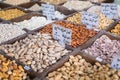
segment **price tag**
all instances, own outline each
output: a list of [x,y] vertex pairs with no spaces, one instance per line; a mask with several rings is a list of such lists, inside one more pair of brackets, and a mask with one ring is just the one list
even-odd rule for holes
[[104,60],[102,58],[98,57],[96,59],[97,61],[102,62]]
[[114,57],[112,62],[111,67],[116,69],[120,69],[120,55],[118,55]]
[[82,17],[81,20],[82,18],[82,23],[86,25],[88,29],[92,29],[94,27],[98,27],[99,20],[98,22],[99,18],[100,17],[96,14],[89,13],[85,11],[83,11],[82,13]]
[[55,7],[53,5],[47,4],[41,4],[42,8],[43,15],[46,15],[48,17],[46,18],[50,20],[55,19]]
[[102,7],[101,12],[106,15],[109,19],[117,19],[118,18],[117,5],[112,3],[102,3],[101,6]]
[[71,39],[72,31],[71,30],[60,26],[55,24],[53,24],[53,34],[52,34],[54,39],[58,40],[59,43],[64,47],[65,47],[65,44],[71,45]]
[[26,70],[30,70],[31,68],[28,66],[24,66],[25,71]]

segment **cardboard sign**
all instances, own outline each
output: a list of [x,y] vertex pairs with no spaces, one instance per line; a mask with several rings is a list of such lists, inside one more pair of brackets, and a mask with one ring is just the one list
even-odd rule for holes
[[111,67],[116,69],[120,69],[120,55],[118,55],[114,57],[112,63],[111,62]]
[[112,3],[102,3],[101,5],[102,9],[101,7],[101,12],[106,15],[109,19],[117,19],[118,18],[117,5]]
[[41,4],[42,8],[43,15],[47,16],[48,17],[46,18],[50,20],[55,19],[55,7],[53,5],[47,4]]
[[98,27],[99,20],[98,22],[99,18],[100,17],[96,14],[89,13],[85,11],[83,11],[82,14],[82,18],[81,19],[82,23],[86,25],[88,29],[92,29],[94,27]]
[[71,45],[71,41],[72,31],[71,30],[60,26],[55,24],[53,24],[53,33],[52,31],[53,35],[52,33],[54,39],[58,40],[59,43],[64,47],[65,47],[65,44],[70,45]]

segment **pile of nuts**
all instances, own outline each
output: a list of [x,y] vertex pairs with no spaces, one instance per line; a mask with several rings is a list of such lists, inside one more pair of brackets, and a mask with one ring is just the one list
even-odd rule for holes
[[58,42],[53,40],[51,36],[48,34],[43,34],[37,33],[39,34],[33,35],[29,34],[28,37],[24,38],[26,39],[20,40],[18,43],[18,41],[13,44],[9,44],[3,45],[0,46],[0,49],[4,50],[4,51],[9,54],[6,54],[12,57],[16,57],[14,58],[18,59],[26,65],[31,67],[35,72],[43,72],[44,69],[49,67],[51,65],[57,62],[57,60],[58,60],[63,56],[68,54],[70,54],[68,53],[72,51],[63,48]]
[[108,36],[104,35],[103,35],[95,41],[91,47],[87,47],[89,48],[82,50],[86,53],[92,55],[96,57],[98,57],[102,59],[104,61],[108,63],[112,63],[111,62],[114,56],[118,55],[120,52],[120,41],[118,40],[111,40]]
[[[81,45],[91,38],[97,34],[97,32],[96,31],[87,29],[86,27],[82,25],[78,25],[72,24],[68,22],[60,21],[56,21],[58,22],[53,23],[59,25],[72,30],[72,39],[71,46],[73,47],[77,47]],[[40,30],[40,33],[47,33],[52,34],[52,24],[50,24],[44,27],[44,28]]]
[[0,24],[0,43],[4,42],[11,39],[21,35],[25,33],[19,26],[11,24]]
[[22,21],[20,22],[15,22],[14,24],[19,26],[21,29],[26,28],[30,30],[33,30],[37,28],[43,27],[43,26],[53,22],[54,21],[48,20],[44,17],[42,16],[33,16],[31,19]]
[[6,58],[2,55],[0,53],[0,80],[26,80],[27,76],[27,75],[24,70],[22,66],[18,65],[17,65],[15,61],[12,61]]
[[14,9],[2,10],[0,12],[0,18],[7,20],[8,20],[19,17],[25,14],[26,13],[16,8]]
[[29,8],[27,9],[33,11],[38,11],[42,10],[42,7],[38,4],[37,3],[35,4]]
[[60,4],[65,2],[66,1],[68,0],[42,0],[40,1],[52,4]]
[[77,13],[67,18],[66,20],[77,24],[81,24],[82,23],[81,19],[82,15],[80,11],[79,13]]
[[[99,17],[99,22],[98,27],[94,27],[93,29],[95,30],[99,30],[98,31],[102,29],[104,29],[110,25],[110,24],[114,22],[115,21],[111,20],[104,15],[100,13],[98,13]],[[81,15],[82,16],[80,12],[72,16],[67,18],[66,20],[72,22],[76,22],[74,23],[81,24],[82,23],[81,19]]]
[[74,0],[70,0],[66,2],[66,4],[65,2],[63,6],[69,9],[80,10],[78,11],[88,8],[93,5],[92,3],[88,1],[84,1]]
[[5,0],[2,2],[13,5],[17,5],[25,3],[30,2],[30,0]]
[[101,65],[101,64],[97,62],[93,65],[88,62],[79,55],[75,56],[74,58],[74,56],[70,56],[70,57],[69,61],[64,63],[64,65],[60,68],[59,68],[55,71],[52,72],[48,74],[47,79],[50,80],[119,80],[120,78],[120,70],[112,69],[111,69],[109,64],[103,65]]
[[120,35],[120,22],[114,27],[115,28],[110,31],[115,34]]

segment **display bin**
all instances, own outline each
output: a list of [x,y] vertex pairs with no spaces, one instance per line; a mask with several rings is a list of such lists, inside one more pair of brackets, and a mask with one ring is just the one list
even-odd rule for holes
[[[120,41],[120,37],[116,36],[114,36],[114,35],[110,33],[105,31],[104,29],[103,31],[102,31],[97,35],[90,40],[85,44],[82,46],[81,47],[81,52],[83,53],[82,49],[83,50],[86,49],[92,46],[95,41],[103,35],[105,35],[111,39],[112,40],[116,40]],[[111,61],[107,62],[109,61],[106,62],[105,60],[101,60],[105,63],[107,63],[111,64]],[[98,60],[99,61],[97,58],[99,57],[95,57],[97,61]],[[86,53],[84,52],[84,54],[88,54]],[[92,54],[91,56],[93,56]]]
[[[11,6],[13,7],[8,7],[1,10],[4,11],[11,9],[17,9],[22,11],[26,13],[24,14],[29,13],[31,12],[23,9],[23,8],[16,6]],[[7,21],[11,21],[12,19],[8,20],[3,19],[3,20]],[[24,15],[21,15],[21,16],[14,18],[15,19],[19,18],[20,17]],[[0,18],[1,19],[3,18]]]
[[64,65],[64,63],[68,61],[71,55],[74,56],[78,55],[82,56],[82,58],[86,60],[88,62],[92,64],[96,64],[94,63],[99,62],[101,64],[105,64],[107,63],[103,62],[96,61],[95,57],[92,56],[87,54],[83,53],[79,50],[82,50],[80,49],[81,48],[77,49],[72,53],[68,55],[63,58],[57,63],[56,64],[51,66],[51,67],[44,71],[42,75],[41,76],[40,78],[39,76],[35,79],[43,80],[47,80],[46,77],[48,74],[56,70]]
[[[77,11],[73,10],[70,10],[64,7],[60,6],[54,5],[55,6],[55,10],[58,11],[67,16],[74,13],[75,12]],[[40,5],[44,3],[45,4],[44,2],[37,1],[33,1],[31,2],[19,5],[18,6],[25,8],[23,9],[33,12],[27,8],[29,8],[33,6],[35,4],[39,4],[37,5],[42,6]],[[42,7],[41,10],[35,11],[36,12],[40,12],[42,15]]]
[[27,74],[30,78],[30,80],[39,80],[34,78],[38,77],[36,76],[39,76],[39,74],[35,72],[30,68],[29,70],[26,68],[27,66],[23,64],[23,63],[16,59],[7,55],[7,53],[6,53],[2,50],[0,50],[0,55],[2,55],[6,58],[12,61],[14,61],[19,65],[21,65]]
[[[62,22],[67,23],[78,26],[78,27],[81,26],[86,26],[82,24],[77,24],[63,20],[59,20],[55,22],[54,22],[47,25],[45,27],[39,30],[39,29],[35,31],[38,32],[39,31],[40,32],[46,28],[47,27],[49,26],[48,25],[50,25],[54,24],[58,22]],[[95,37],[94,35],[93,37],[88,39],[85,43],[82,44],[77,46],[78,47],[73,47],[70,45],[66,45],[67,48],[72,50],[76,50],[75,49],[80,47],[86,43],[86,42],[90,40],[94,37]],[[45,33],[53,34],[51,32],[52,31],[52,27],[49,27],[50,28],[50,32],[49,32],[46,31]],[[96,35],[102,31],[98,31],[98,33],[96,30]],[[42,33],[44,33],[43,31]],[[58,25],[59,25],[59,24],[58,23]],[[60,24],[60,26],[61,26],[61,25]],[[63,27],[64,27],[64,26],[63,25]]]
[[[63,2],[61,2],[57,4],[55,4],[51,3],[40,0],[37,0],[43,2],[43,3],[47,3],[60,6],[64,4],[66,2],[68,1],[66,0]],[[49,1],[50,1],[51,0],[49,0]]]
[[[111,19],[115,22],[113,22],[107,26],[103,29],[101,30],[107,30],[111,29],[112,26],[120,20],[117,19]],[[72,17],[79,13],[83,13],[79,11],[76,12],[64,18],[65,21],[69,21],[67,19]],[[80,25],[78,24],[83,24],[80,18],[80,23],[78,23],[79,18],[78,21],[77,19],[76,17],[74,21],[74,23],[72,20],[72,23],[76,24]],[[99,31],[101,31],[100,28]],[[75,20],[77,20],[76,22]],[[69,22],[71,22],[70,20]]]
[[30,12],[32,13],[28,13],[20,17],[15,19],[11,19],[11,22],[20,22],[26,20],[28,20],[35,16],[38,16],[47,17],[37,12]]
[[120,22],[120,20],[118,20],[112,24],[107,28],[105,30],[109,33],[116,37],[120,37],[119,35],[109,32],[116,27],[115,26]]
[[[38,4],[40,7],[42,3],[43,3],[45,2],[35,1],[30,1],[32,2],[24,3],[17,6],[21,7],[24,8],[24,9],[32,12],[32,10],[29,10],[29,8],[36,4]],[[42,11],[40,10],[39,10],[37,11]]]
[[[0,44],[0,46],[3,45],[9,44],[8,45],[10,44],[14,44],[17,40],[19,42],[21,40],[25,39],[29,34],[36,35],[38,33],[36,32],[31,32],[31,31],[28,33],[26,33],[17,37],[7,41]],[[41,78],[41,74],[42,75],[44,71],[40,73],[38,72],[36,72],[32,70],[30,70],[30,73],[34,75],[35,75],[36,79],[35,77],[33,80],[39,80],[39,78],[37,77],[36,76],[38,76]],[[68,48],[65,49],[70,50],[72,51],[70,52],[69,52],[61,57],[61,58],[57,60],[57,62],[55,63],[44,69],[45,71],[51,66],[55,64],[57,64],[58,60],[59,61],[65,57],[66,56],[73,53],[74,51]],[[6,56],[10,57],[8,56],[10,55],[6,55],[8,54],[4,52],[4,50],[0,49],[0,51],[3,51]],[[16,60],[14,57],[12,58]],[[25,65],[24,63],[23,65]],[[54,40],[54,39],[53,38],[53,40]],[[19,60],[18,59],[18,61],[19,61]],[[32,73],[32,71],[33,71],[33,72]]]
[[[64,8],[67,8],[69,10],[73,10],[79,12],[86,11],[93,6],[98,5],[98,4],[91,3],[94,4],[90,6],[81,10],[77,10],[73,9],[70,8],[70,9],[66,7]],[[59,6],[65,7],[63,5],[67,2],[64,3]]]
[[[47,17],[37,12],[30,12],[32,13],[28,13],[20,17],[15,19],[11,19],[11,21],[12,23],[17,22],[21,22],[22,21],[31,19],[31,18],[36,16],[41,17],[45,17],[45,18]],[[32,30],[26,29],[28,28],[23,28],[23,30],[25,30],[27,32],[34,32],[34,31],[42,29],[44,26],[40,27],[38,25],[38,28]]]
[[[14,5],[9,3],[3,2],[6,0],[3,0],[2,3],[14,6],[17,6],[23,4],[25,3],[21,3],[17,5]],[[30,0],[30,2],[32,1],[34,0]],[[29,2],[24,2],[27,3]]]

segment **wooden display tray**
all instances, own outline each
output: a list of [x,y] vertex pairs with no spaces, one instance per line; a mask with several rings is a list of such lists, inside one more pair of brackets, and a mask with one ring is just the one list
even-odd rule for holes
[[[97,4],[91,3],[94,4],[89,7],[85,8],[81,10],[69,9],[66,7],[64,8],[67,8],[69,10],[73,10],[78,12],[85,11],[86,11],[90,8],[96,5]],[[64,3],[60,6],[65,7],[63,5],[67,2]],[[86,1],[87,1],[88,0],[86,0]]]
[[[39,76],[35,79],[43,80],[47,80],[46,77],[48,74],[56,70],[64,65],[64,63],[68,61],[70,56],[72,55],[73,56],[79,55],[83,57],[82,58],[86,60],[86,61],[92,63],[90,64],[94,64],[99,61],[96,61],[95,57],[91,56],[92,55],[85,54],[80,52],[80,49],[78,49],[76,50],[72,53],[68,55],[63,58],[58,62],[54,65],[51,66],[51,67],[44,71],[42,75],[41,76],[40,78]],[[102,62],[98,62],[102,64],[106,64],[107,63]]]
[[[90,40],[94,37],[99,33],[102,31],[99,31],[96,35],[89,39],[88,40],[88,41],[87,41],[81,45],[77,46],[79,47],[74,48],[70,45],[66,45],[66,48],[72,50],[74,50],[82,46]],[[70,22],[68,23],[73,24],[79,26],[86,26],[82,24],[75,24],[75,23],[63,20],[58,20],[59,23],[59,21],[66,22]],[[37,29],[33,31],[37,32],[43,29],[44,29],[44,27],[39,30],[39,28],[37,31]],[[56,23],[54,22],[47,25],[53,24]]]
[[[40,7],[42,3],[43,3],[45,2],[35,1],[30,1],[32,2],[25,3],[18,5],[18,6],[23,8],[27,10],[33,12],[27,8],[29,8],[33,6],[34,4],[38,4]],[[39,11],[41,11],[40,9]]]
[[[6,0],[3,0],[1,3],[7,4],[12,6],[16,6],[18,5],[14,5],[7,3],[3,2]],[[31,2],[32,0],[29,1]],[[24,2],[27,3],[29,2]],[[20,5],[21,5],[21,4],[17,4]],[[23,4],[25,3],[21,3]]]
[[[32,13],[28,13],[18,18],[12,19],[11,20],[12,23],[16,22],[20,22],[26,20],[28,20],[35,16],[41,17],[45,17],[45,18],[47,17],[37,12],[30,12]],[[27,32],[33,32],[41,29],[45,26],[41,26],[43,27],[39,27],[33,30],[30,30],[26,28],[23,29]]]
[[[36,34],[36,32],[29,32],[29,33],[26,33],[10,40],[0,44],[0,45],[12,44],[15,43],[16,41],[19,41],[25,39],[29,34],[32,34],[35,35]],[[61,57],[56,63],[54,63],[53,65],[55,64],[57,64],[58,61],[64,58],[66,56],[73,53],[74,51],[71,50],[72,52],[69,53]],[[36,74],[33,72],[34,75],[41,77],[42,74],[43,74],[43,72],[40,73],[36,72]],[[34,80],[39,80],[39,78],[36,78]],[[48,68],[44,69],[46,71],[50,66]],[[69,47],[68,50],[70,50]],[[2,49],[1,51],[3,51]],[[32,73],[32,71],[30,73]],[[53,39],[54,40],[54,39]],[[67,48],[66,49],[67,49]],[[5,52],[4,52],[5,53]],[[14,58],[15,59],[15,58]],[[25,64],[24,64],[25,65]]]
[[[64,7],[56,5],[53,6],[55,6],[55,10],[58,11],[67,16],[74,13],[75,12],[77,11],[73,10],[70,10]],[[33,6],[35,4],[37,4],[41,6],[41,4],[45,3],[44,4],[46,3],[44,2],[36,1],[32,1],[28,3],[25,3],[17,6],[23,7],[23,9],[27,10],[33,12],[27,8],[29,8]],[[36,12],[40,12],[42,15],[42,10],[38,10],[40,11],[34,11]]]
[[[26,13],[29,13],[30,11],[25,10],[23,8],[17,6],[7,7],[7,8],[2,9],[2,11],[9,10],[9,9],[17,9],[22,11]],[[12,19],[8,20],[3,19],[4,21],[11,21]],[[16,19],[22,16],[21,16],[14,18],[13,19]],[[1,20],[2,18],[0,18]],[[23,15],[22,15],[23,16]]]
[[[110,25],[103,29],[104,30],[110,30],[112,26],[113,28],[114,24],[115,26],[117,22],[118,24],[118,20],[119,22],[120,20],[116,19],[112,19],[115,21],[113,23],[109,24]],[[82,13],[79,11],[76,12],[64,18],[65,21],[67,21],[67,18],[71,17],[78,13]],[[76,24],[78,23],[73,22],[72,23]],[[69,22],[70,22],[70,21],[69,20]],[[82,23],[81,22],[81,24],[82,24]],[[79,25],[80,24],[78,24],[78,25]],[[100,29],[100,31],[101,31],[101,30]]]
[[[82,46],[81,47],[81,51],[83,54],[82,50],[84,49],[88,49],[87,48],[92,46],[95,41],[103,35],[109,36],[108,37],[112,40],[120,40],[120,37],[116,36],[112,35],[114,34],[109,33],[104,30],[99,33],[97,34],[99,35],[97,35],[90,40]],[[104,63],[108,63],[111,64],[111,63],[103,61]],[[86,54],[85,52],[84,54]],[[92,55],[91,54],[91,56],[92,56]],[[96,56],[96,58],[97,58],[97,57]]]
[[[31,69],[28,70],[24,67],[27,66],[23,64],[23,63],[16,59],[12,57],[6,55],[8,54],[6,53],[2,50],[0,50],[0,54],[4,56],[6,58],[11,60],[11,61],[15,60],[15,62],[19,65],[21,65],[24,69],[26,73],[27,71],[27,75],[31,78],[30,79],[34,80],[38,75],[39,77],[39,74],[35,72]],[[39,80],[39,79],[38,78],[38,80]]]
[[111,24],[106,30],[106,31],[116,37],[120,37],[119,35],[109,32],[116,27],[115,26],[120,22],[120,20],[117,20],[117,21]]
[[[67,2],[67,0],[58,4],[54,4],[47,2],[50,4],[60,6]],[[39,0],[38,1],[44,2],[42,3],[46,3],[46,2]]]

